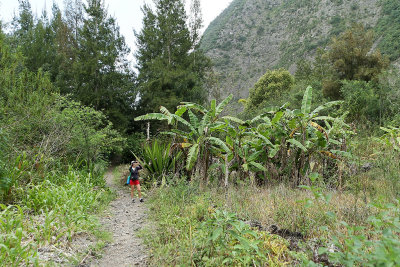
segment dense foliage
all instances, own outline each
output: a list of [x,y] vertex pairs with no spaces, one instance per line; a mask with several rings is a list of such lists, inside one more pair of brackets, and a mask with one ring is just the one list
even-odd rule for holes
[[163,0],[159,1],[155,1],[155,11],[146,5],[142,8],[144,15],[142,31],[136,34],[138,49],[136,53],[138,74],[138,86],[140,94],[140,98],[138,106],[143,113],[156,111],[161,104],[170,109],[174,107],[181,101],[188,101],[203,102],[206,98],[206,92],[203,88],[206,73],[209,69],[210,62],[198,47],[198,38],[196,33],[199,29],[199,22],[195,23],[190,30],[187,24],[187,16],[184,7],[184,1],[180,0]]
[[249,97],[246,101],[245,109],[248,111],[252,109],[257,110],[267,105],[266,101],[267,102],[273,99],[280,98],[284,95],[289,93],[293,86],[294,82],[294,78],[288,71],[283,69],[277,70],[269,70],[255,83],[254,88],[250,89]]
[[130,121],[130,115],[133,110],[131,104],[136,96],[134,82],[134,75],[126,58],[130,51],[121,35],[115,19],[109,16],[103,2],[99,0],[92,0],[85,4],[80,0],[65,0],[66,8],[63,13],[55,3],[49,16],[45,11],[39,19],[33,16],[29,0],[21,0],[18,12],[13,21],[11,31],[7,39],[13,52],[20,51],[25,60],[25,67],[32,72],[36,72],[40,69],[49,74],[49,80],[59,89],[61,94],[69,94],[73,99],[98,110],[102,110],[120,131],[126,131]]
[[[55,261],[62,263],[70,263],[78,260],[86,250],[79,248],[64,256],[59,255],[48,247],[64,250],[75,240],[78,234],[87,236],[100,235],[101,229],[93,212],[98,212],[111,200],[112,194],[106,189],[103,177],[110,153],[120,151],[124,140],[104,114],[92,107],[85,106],[67,96],[62,96],[52,81],[52,71],[46,71],[44,66],[32,66],[32,60],[22,47],[13,48],[15,38],[21,38],[21,46],[24,46],[23,38],[16,35],[6,36],[0,31],[0,178],[0,261],[5,265],[38,265],[51,264]],[[22,9],[26,11],[30,2],[21,1]],[[30,13],[23,13],[26,20],[31,21]],[[40,37],[31,32],[26,37]],[[25,44],[34,45],[35,41],[30,40]],[[35,27],[41,27],[39,22]]]
[[[208,169],[212,162],[220,161],[215,168],[221,168],[220,179],[225,176],[225,185],[227,185],[229,172],[234,170],[239,172],[238,178],[256,175],[259,180],[286,180],[297,186],[304,183],[310,171],[318,171],[326,177],[328,182],[340,187],[342,182],[340,172],[336,175],[327,171],[338,163],[342,157],[347,155],[346,150],[346,141],[349,126],[345,124],[342,117],[318,116],[322,110],[340,104],[340,102],[330,102],[311,110],[312,88],[308,87],[304,94],[301,109],[297,110],[291,110],[284,107],[264,113],[246,121],[230,116],[220,117],[221,113],[232,97],[228,97],[217,106],[215,100],[211,101],[211,106],[209,110],[195,103],[182,103],[174,114],[168,111],[165,107],[161,107],[161,113],[152,113],[135,118],[138,120],[146,120],[153,119],[166,121],[175,128],[166,134],[174,136],[174,141],[183,150],[186,157],[186,168],[189,172],[194,168],[201,173],[204,180],[209,181]],[[183,116],[187,111],[190,121],[185,120]],[[200,114],[199,119],[195,113]],[[322,128],[321,123],[327,127]],[[334,160],[329,162],[329,158]]]
[[[129,162],[134,156],[141,162],[147,175],[144,186],[154,186],[149,203],[156,226],[143,233],[151,250],[150,262],[159,265],[233,266],[302,264],[306,265],[399,266],[399,193],[400,111],[399,72],[388,67],[389,60],[374,48],[374,35],[359,24],[345,31],[345,23],[337,15],[328,22],[336,29],[329,31],[330,36],[345,32],[332,39],[326,50],[319,49],[313,61],[304,60],[298,63],[295,78],[285,69],[269,70],[253,85],[248,99],[244,99],[245,112],[239,115],[229,114],[229,104],[235,97],[230,95],[221,101],[206,101],[207,93],[204,88],[211,61],[199,50],[201,21],[199,0],[192,0],[189,16],[184,10],[184,0],[156,0],[153,9],[148,5],[143,6],[143,29],[137,34],[137,79],[126,58],[129,52],[115,19],[108,15],[103,0],[66,0],[63,13],[55,4],[49,17],[44,11],[40,18],[33,16],[29,0],[20,0],[20,8],[7,34],[0,30],[0,261],[7,265],[80,264],[84,250],[77,246],[69,256],[60,256],[59,250],[71,248],[78,235],[99,237],[101,230],[93,212],[99,213],[112,197],[102,178],[112,155]],[[379,45],[392,60],[396,57],[396,29],[398,5],[393,1],[381,1],[383,17],[378,22],[378,35],[388,33]],[[287,39],[279,49],[286,49],[282,62],[317,47],[309,39],[317,22],[310,20],[290,38],[302,37],[307,47],[300,48]],[[273,11],[265,20],[279,24],[276,11],[304,12],[304,8],[315,9],[310,1],[286,1],[275,9],[268,5],[262,6]],[[225,59],[231,56],[225,53],[232,47],[245,50],[246,36],[242,35],[233,42],[217,42]],[[246,1],[236,0],[224,14],[234,15],[247,5]],[[146,126],[161,132],[154,139],[138,131]],[[264,25],[256,30],[258,36],[273,31]],[[362,4],[354,3],[350,12],[356,13]],[[343,1],[330,1],[330,5],[343,6]],[[288,29],[296,28],[296,22],[289,20]],[[285,240],[290,232],[295,239]]]
[[324,80],[324,93],[327,97],[335,99],[341,98],[340,86],[341,80],[347,80],[376,81],[378,76],[384,69],[388,67],[389,63],[388,59],[382,56],[378,50],[371,52],[374,40],[372,31],[367,31],[360,25],[356,25],[346,31],[337,38],[333,38],[329,49],[326,54],[326,58],[330,64],[332,71],[331,77]]

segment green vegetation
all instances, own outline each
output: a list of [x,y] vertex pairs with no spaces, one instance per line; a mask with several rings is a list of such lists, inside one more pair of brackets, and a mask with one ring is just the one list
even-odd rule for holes
[[292,75],[288,71],[283,69],[277,70],[268,70],[257,82],[254,86],[251,90],[250,88],[249,97],[246,101],[246,110],[252,109],[256,110],[262,107],[267,105],[264,103],[270,99],[282,98],[281,97],[289,92],[292,88],[294,83],[294,79]]
[[[100,237],[101,231],[101,226],[94,214],[100,211],[111,200],[112,194],[106,189],[95,189],[90,174],[83,172],[78,173],[71,170],[66,174],[55,173],[53,177],[49,177],[45,182],[35,185],[31,184],[29,189],[19,188],[16,193],[18,197],[18,204],[7,206],[1,203],[0,222],[1,239],[0,261],[5,265],[36,265],[51,264],[57,258],[63,262],[80,262],[79,258],[88,251],[80,251],[77,247],[72,254],[67,252],[66,248],[72,244],[75,238],[80,235],[95,235]],[[55,252],[50,252],[47,260],[39,252],[54,247],[66,253],[59,255]],[[89,249],[96,250],[95,244]],[[99,239],[98,243],[104,241]]]
[[[344,122],[342,117],[319,116],[318,113],[342,103],[337,101],[328,103],[311,110],[312,90],[310,86],[305,92],[300,110],[290,110],[284,107],[279,110],[267,112],[245,122],[231,115],[215,119],[214,124],[220,131],[210,131],[220,141],[208,152],[216,166],[208,168],[206,177],[203,164],[198,166],[200,175],[192,171],[189,181],[182,174],[166,179],[162,186],[153,190],[150,205],[156,229],[152,228],[142,233],[153,250],[152,262],[164,265],[190,264],[201,265],[246,265],[268,261],[270,265],[278,265],[301,263],[306,266],[327,262],[346,265],[375,264],[395,264],[399,261],[397,250],[399,227],[397,220],[399,210],[397,201],[399,182],[396,177],[399,170],[397,154],[399,132],[397,128],[382,128],[388,133],[381,139],[370,140],[359,137],[354,139],[354,134]],[[166,120],[174,127],[189,107],[198,111],[204,109],[193,103],[184,103],[175,114],[166,113],[149,114],[138,119],[149,119]],[[297,238],[296,244],[282,239],[268,227],[274,224],[286,229],[284,233],[295,233],[306,238]],[[194,143],[183,146],[187,169],[192,165]],[[372,170],[365,172],[359,171],[364,167],[365,157],[375,162]],[[183,134],[182,130],[175,129],[168,134],[175,133],[173,140],[179,145]],[[190,123],[186,122],[181,125],[190,128]],[[196,132],[189,132],[184,135],[189,136]],[[321,121],[324,127],[316,123]]]
[[65,1],[66,9],[62,13],[57,5],[53,5],[51,17],[45,14],[37,18],[33,15],[29,0],[21,0],[19,8],[19,12],[14,19],[11,33],[5,41],[9,43],[12,51],[20,53],[24,58],[24,66],[31,72],[35,73],[40,70],[48,73],[49,79],[62,95],[69,94],[71,98],[85,105],[93,107],[98,111],[102,110],[107,117],[122,133],[131,122],[130,115],[133,111],[130,102],[136,95],[133,80],[134,75],[126,59],[129,52],[124,39],[119,32],[119,28],[114,18],[110,17],[101,0],[91,0],[84,6],[82,1]]
[[[68,0],[63,13],[55,4],[50,19],[45,13],[39,18],[33,17],[29,1],[21,0],[19,12],[7,34],[0,31],[0,261],[6,266],[81,265],[88,254],[98,256],[109,237],[102,229],[97,217],[114,196],[106,186],[103,176],[111,161],[117,164],[137,158],[143,165],[152,226],[140,233],[149,247],[150,264],[161,266],[181,265],[186,266],[396,266],[400,264],[399,250],[400,144],[400,80],[398,70],[389,67],[389,60],[373,49],[374,39],[372,32],[359,25],[345,31],[349,21],[336,13],[327,19],[328,28],[320,27],[319,15],[306,16],[320,11],[322,1],[285,1],[280,4],[235,0],[219,19],[226,23],[240,16],[241,27],[216,42],[220,65],[233,62],[233,50],[246,50],[248,61],[239,61],[243,66],[232,66],[233,72],[223,74],[230,82],[220,86],[237,88],[244,75],[258,80],[251,88],[249,98],[240,100],[245,103],[245,112],[235,115],[229,105],[239,97],[233,95],[206,103],[207,93],[203,86],[218,83],[218,78],[210,70],[210,61],[199,48],[201,19],[199,0],[191,1],[191,13],[187,16],[182,0],[156,0],[154,10],[145,4],[143,28],[136,36],[139,49],[136,55],[138,72],[136,76],[125,59],[128,51],[114,18],[108,16],[102,0],[89,0],[85,6],[79,1]],[[285,69],[269,70],[261,76],[265,68],[252,63],[250,47],[254,34],[275,36],[277,43],[270,49],[284,49],[274,64],[290,66],[298,56],[308,55],[319,47],[313,60],[301,60],[294,77]],[[393,1],[381,1],[383,16],[377,26],[384,54],[395,60],[396,32],[386,19],[394,19],[398,5]],[[342,9],[358,18],[365,9],[363,2],[333,0],[323,3]],[[245,7],[262,15],[267,10],[261,23],[240,13]],[[251,44],[261,58],[263,36]],[[338,34],[324,50],[328,40],[314,37],[321,35]],[[81,238],[92,240],[84,250],[77,242]],[[223,27],[212,23],[213,39]],[[115,176],[127,178],[121,167],[114,170]],[[278,34],[283,28],[288,31],[288,38]]]
[[164,187],[153,191],[150,206],[152,219],[156,222],[156,229],[152,231],[143,231],[142,234],[153,249],[153,256],[150,263],[161,266],[184,265],[213,266],[217,265],[232,266],[246,266],[254,264],[259,265],[267,263],[271,266],[282,266],[290,259],[287,242],[278,236],[255,230],[241,220],[236,214],[214,208],[215,204],[221,203],[217,193],[224,193],[216,189],[213,193],[199,190],[199,184],[187,184],[181,180],[176,180],[172,187]]
[[169,109],[174,108],[180,101],[190,101],[203,102],[206,98],[206,92],[203,87],[205,80],[206,73],[209,69],[210,63],[208,59],[199,48],[198,43],[198,33],[200,29],[199,23],[195,23],[191,29],[188,28],[186,21],[186,12],[184,8],[184,4],[182,0],[163,0],[155,2],[155,11],[146,5],[142,8],[144,15],[143,24],[143,28],[139,33],[135,33],[137,41],[138,49],[136,53],[137,67],[139,73],[137,81],[141,99],[138,104],[141,113],[154,112],[162,105]]
[[397,60],[400,56],[400,43],[399,39],[400,33],[400,3],[395,0],[380,0],[382,10],[381,12],[381,16],[377,24],[376,31],[382,39],[379,43],[379,47],[384,55],[386,55],[392,60]]
[[[40,58],[45,54],[52,58],[54,54],[36,50],[54,48],[51,40],[44,40],[46,45],[38,43],[43,25],[41,20],[34,24],[28,1],[20,1],[20,16],[15,31],[8,35],[0,33],[0,168],[0,262],[7,266],[30,265],[37,266],[57,264],[79,264],[87,253],[97,254],[102,245],[108,239],[96,217],[114,196],[105,186],[103,175],[107,167],[110,155],[121,151],[124,139],[104,113],[75,100],[73,95],[63,96],[55,85],[54,74],[45,61],[50,62],[48,57]],[[87,247],[80,247],[74,242],[81,237],[91,239]],[[56,33],[47,28],[48,33]]]
[[[39,17],[33,14],[29,0],[20,0],[19,11],[5,34],[1,23],[0,36],[0,263],[7,266],[81,265],[90,256],[100,257],[102,248],[110,238],[98,221],[98,217],[114,196],[106,186],[103,176],[111,162],[131,161],[135,157],[132,152],[150,164],[144,166],[157,182],[163,179],[159,176],[173,174],[180,164],[179,157],[182,152],[172,150],[170,144],[160,145],[155,141],[143,148],[144,136],[140,131],[143,126],[134,123],[132,114],[142,114],[159,104],[146,102],[146,93],[137,89],[144,87],[142,78],[146,71],[142,68],[138,80],[126,58],[129,52],[115,19],[108,15],[103,1],[97,0],[86,1],[74,0],[64,1],[64,11],[54,4],[50,16],[45,12]],[[170,102],[174,104],[184,100],[202,100],[206,94],[203,88],[204,74],[208,66],[208,59],[198,50],[200,19],[198,2],[193,4],[190,28],[187,28],[187,17],[181,1],[159,1],[160,38],[169,37],[165,32],[177,33],[177,38],[167,39],[169,47],[159,46],[163,53],[173,47],[170,67],[167,72],[161,74],[165,82],[161,87],[166,97],[173,89],[180,96]],[[176,16],[171,18],[164,7],[175,6]],[[164,19],[172,19],[164,25]],[[166,103],[161,95],[159,101]],[[152,185],[153,180],[149,179],[148,185]],[[159,78],[152,76],[153,81]]]
[[326,57],[331,66],[332,72],[332,78],[326,78],[326,82],[324,88],[324,94],[329,97],[336,99],[340,98],[340,80],[352,80],[371,81],[376,80],[378,76],[384,69],[388,67],[389,63],[388,59],[382,56],[378,50],[371,53],[371,51],[373,44],[373,31],[366,31],[362,25],[356,25],[346,31],[337,38],[333,38],[329,48],[326,54]]

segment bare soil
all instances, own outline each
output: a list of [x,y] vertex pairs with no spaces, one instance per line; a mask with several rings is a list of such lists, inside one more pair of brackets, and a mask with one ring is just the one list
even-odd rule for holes
[[101,221],[107,231],[111,232],[114,240],[109,244],[107,244],[100,259],[93,260],[88,264],[91,266],[147,266],[147,260],[146,250],[141,239],[136,235],[139,230],[146,225],[147,210],[144,203],[140,203],[137,197],[137,192],[135,191],[136,200],[133,204],[130,198],[130,188],[118,184],[114,178],[111,170],[106,173],[106,181],[109,187],[116,191],[117,195],[116,199],[110,203],[110,208],[101,219]]

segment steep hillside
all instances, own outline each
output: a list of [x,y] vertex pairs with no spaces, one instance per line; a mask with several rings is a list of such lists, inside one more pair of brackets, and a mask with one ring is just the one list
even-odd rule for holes
[[400,49],[395,47],[392,42],[397,42],[400,22],[400,5],[399,0],[249,0],[233,0],[229,7],[214,20],[205,31],[202,42],[202,47],[214,62],[216,71],[219,75],[219,86],[222,96],[232,92],[236,99],[247,97],[249,89],[267,69],[285,67],[293,73],[296,68],[296,62],[303,57],[311,58],[318,47],[325,47],[332,38],[340,33],[348,26],[355,22],[364,24],[367,28],[374,28],[377,34],[378,47],[393,60],[397,59]]

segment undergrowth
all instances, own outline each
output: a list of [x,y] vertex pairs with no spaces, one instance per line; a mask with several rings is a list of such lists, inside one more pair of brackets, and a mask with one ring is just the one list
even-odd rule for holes
[[261,232],[252,228],[241,220],[235,213],[226,211],[216,205],[209,191],[199,190],[197,185],[188,184],[182,181],[172,186],[166,186],[154,190],[149,201],[150,211],[150,217],[155,223],[154,227],[141,232],[151,251],[150,264],[160,266],[173,266],[177,265],[184,266],[244,266],[255,265],[282,266],[290,262],[290,258],[287,241],[276,235],[272,235],[267,232]]
[[[331,263],[340,266],[377,266],[387,266],[400,263],[399,251],[400,215],[398,201],[393,204],[386,204],[391,201],[388,193],[384,198],[382,193],[388,185],[380,181],[370,182],[369,187],[375,186],[373,194],[355,194],[353,189],[342,192],[319,188],[316,184],[296,189],[283,185],[264,187],[257,187],[248,185],[232,186],[227,189],[216,186],[200,187],[196,182],[176,181],[151,191],[149,202],[151,219],[155,225],[141,233],[150,249],[150,264],[160,266],[224,266],[282,266],[286,265],[323,266],[317,259],[326,258]],[[289,241],[271,233],[267,230],[273,224],[293,232],[300,232],[304,237],[293,251],[289,251]],[[249,226],[249,221],[258,221],[266,231],[260,231]]]
[[106,235],[101,234],[100,225],[94,214],[102,210],[109,202],[113,196],[109,190],[101,187],[95,187],[89,174],[85,172],[70,171],[61,178],[65,182],[61,186],[47,180],[42,183],[18,189],[19,203],[7,206],[0,203],[0,262],[4,266],[32,265],[37,266],[52,263],[55,258],[62,262],[76,262],[84,251],[75,251],[71,254],[69,247],[77,236],[88,234],[106,239]]

